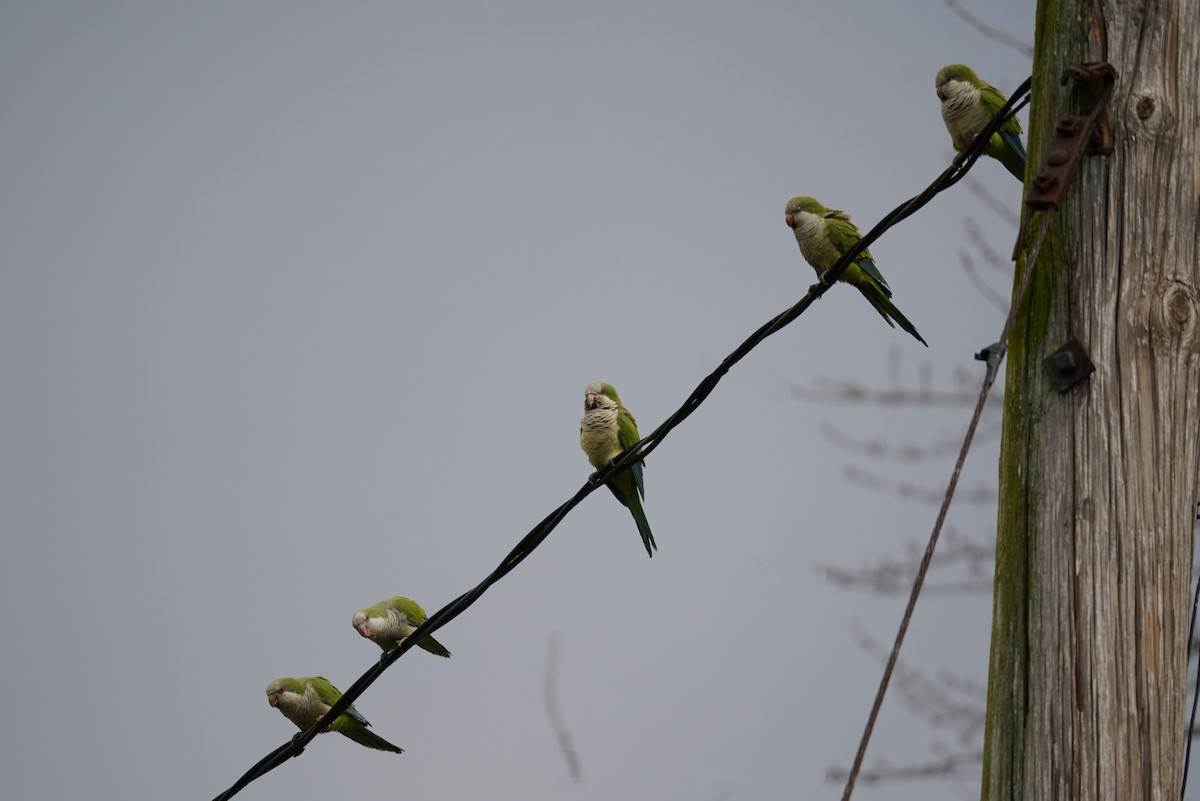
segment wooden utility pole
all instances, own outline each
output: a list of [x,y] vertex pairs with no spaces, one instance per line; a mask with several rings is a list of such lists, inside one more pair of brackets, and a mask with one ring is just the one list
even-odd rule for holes
[[[1036,173],[1057,119],[1068,110],[1066,89],[1058,84],[1065,67],[1088,61],[1109,61],[1120,72],[1110,104],[1115,150],[1111,156],[1086,157],[1050,231],[1010,341],[1000,470],[995,593],[982,794],[989,801],[1178,799],[1185,737],[1189,598],[1200,445],[1200,0],[1041,0],[1038,5],[1028,175]],[[1097,368],[1088,380],[1060,395],[1041,362],[1072,337],[1077,337]]]

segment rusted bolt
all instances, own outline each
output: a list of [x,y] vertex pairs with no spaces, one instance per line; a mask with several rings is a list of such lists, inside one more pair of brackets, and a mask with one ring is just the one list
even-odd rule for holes
[[1059,184],[1057,176],[1050,174],[1038,174],[1033,180],[1033,185],[1039,192],[1046,193],[1052,192]]
[[1066,137],[1072,137],[1076,136],[1081,132],[1083,125],[1083,119],[1077,116],[1067,116],[1060,119],[1056,125],[1056,132],[1059,136]]
[[1095,371],[1095,367],[1082,345],[1076,338],[1072,338],[1059,349],[1044,359],[1043,367],[1061,394],[1083,381]]
[[1071,370],[1075,367],[1075,359],[1073,354],[1068,351],[1061,351],[1051,354],[1046,360],[1047,364],[1055,370],[1061,372]]

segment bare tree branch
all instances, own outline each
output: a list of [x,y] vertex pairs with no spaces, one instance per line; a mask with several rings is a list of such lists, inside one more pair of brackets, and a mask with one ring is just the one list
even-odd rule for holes
[[984,183],[968,175],[964,182],[972,193],[985,203],[992,212],[1009,223],[1015,230],[1019,225],[1020,220],[1019,207],[1014,208],[1013,203],[1003,201],[990,191]]
[[926,389],[871,389],[850,379],[842,382],[816,382],[812,385],[791,384],[790,393],[794,399],[808,401],[831,402],[842,404],[857,403],[868,405],[911,406],[964,406],[974,402],[978,392],[955,391],[937,391]]
[[[896,667],[896,684],[903,704],[934,727],[955,732],[959,743],[952,749],[937,741],[930,744],[931,759],[895,765],[884,759],[878,760],[872,768],[859,773],[858,780],[867,783],[880,783],[890,781],[977,777],[982,760],[982,737],[985,714],[986,689],[977,683],[942,670],[935,679],[899,660]],[[881,661],[887,660],[888,651],[866,633],[856,620],[851,626],[851,631],[862,649]],[[827,782],[842,782],[848,777],[846,768],[834,767],[826,771]]]
[[[790,395],[797,400],[836,403],[843,406],[852,403],[865,405],[922,407],[943,406],[971,408],[977,400],[979,376],[978,370],[956,369],[952,374],[951,389],[935,389],[931,366],[927,361],[918,364],[915,386],[905,379],[901,351],[893,349],[888,360],[889,388],[870,388],[852,379],[837,380],[817,379],[810,384],[791,383]],[[989,405],[984,411],[993,412],[997,409]]]
[[[856,437],[843,431],[832,424],[827,423],[821,427],[821,434],[833,444],[850,453],[872,458],[887,458],[903,461],[921,461],[939,458],[955,454],[961,445],[961,434],[944,436],[939,440],[931,443],[919,445],[914,443],[894,444],[885,439],[879,438],[869,439]],[[1001,428],[998,420],[982,428],[978,436],[982,440],[998,435]]]
[[[968,539],[952,527],[947,527],[942,538],[943,544],[930,569],[942,577],[952,569],[966,573],[964,577],[954,579],[928,580],[924,592],[942,595],[982,595],[991,592],[994,552],[990,538]],[[921,557],[921,548],[917,543],[910,541],[902,558],[884,557],[865,567],[849,568],[833,565],[817,565],[824,578],[847,589],[863,589],[878,595],[900,595],[909,591],[912,576]],[[957,686],[967,687],[960,682]]]
[[583,777],[581,761],[560,711],[557,699],[557,678],[559,661],[560,635],[556,632],[550,635],[547,654],[546,673],[544,688],[545,703],[550,724],[568,766],[569,776],[573,781],[583,783]]
[[1034,54],[1033,47],[1016,37],[989,25],[971,13],[956,0],[944,0],[945,4],[962,19],[983,35],[1007,45],[1031,58]]
[[960,250],[960,261],[973,287],[987,300],[1002,311],[1007,310],[1010,303],[1009,299],[991,287],[979,274],[969,253],[965,250]]
[[[970,745],[981,738],[985,714],[986,691],[977,684],[946,671],[939,671],[938,680],[931,679],[924,671],[913,668],[903,661],[898,661],[896,669],[896,683],[904,705],[935,727],[952,731],[957,735],[960,746]],[[851,625],[851,631],[862,649],[883,662],[888,658],[888,650],[867,634],[859,622]]]
[[1013,262],[1006,256],[995,250],[987,240],[983,230],[973,218],[967,216],[964,220],[964,226],[969,240],[990,267],[1008,283],[1011,283],[1013,275]]
[[[877,784],[890,781],[953,778],[957,776],[966,777],[977,773],[982,763],[982,750],[973,750],[950,753],[938,758],[925,762],[893,766],[880,759],[874,767],[862,770],[858,775],[858,781],[867,784]],[[846,780],[849,771],[845,768],[836,767],[826,770],[826,781],[840,783]]]
[[[914,500],[940,506],[946,493],[943,488],[924,488],[902,481],[898,481],[865,471],[850,465],[843,471],[847,480],[869,489],[888,493],[907,500]],[[996,488],[986,484],[979,484],[974,489],[958,491],[959,502],[971,505],[995,504],[997,495]]]

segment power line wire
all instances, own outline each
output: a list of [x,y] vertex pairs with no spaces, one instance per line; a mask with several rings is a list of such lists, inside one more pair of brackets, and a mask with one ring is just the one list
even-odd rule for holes
[[694,412],[714,390],[725,374],[765,339],[791,323],[832,287],[858,256],[885,232],[923,207],[935,196],[961,180],[980,157],[989,137],[1026,102],[1030,84],[1028,78],[1006,103],[972,145],[954,158],[951,164],[922,192],[896,207],[842,256],[807,292],[798,302],[762,325],[705,377],[679,408],[647,436],[590,476],[587,482],[569,499],[535,525],[484,580],[431,615],[395,649],[385,654],[352,685],[317,723],[274,750],[248,770],[227,790],[215,797],[214,801],[227,801],[252,782],[302,752],[309,742],[341,714],[391,665],[426,635],[432,634],[470,607],[493,585],[508,574],[542,543],[569,512],[590,494],[633,463],[646,457],[662,443],[670,432]]

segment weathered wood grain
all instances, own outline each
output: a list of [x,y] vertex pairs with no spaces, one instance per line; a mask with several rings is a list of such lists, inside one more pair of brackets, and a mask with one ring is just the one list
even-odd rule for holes
[[[996,583],[982,795],[983,799],[1101,799],[1108,801],[1178,798],[1184,737],[1189,590],[1200,445],[1200,186],[1200,0],[1134,2],[1045,0],[1039,3],[1031,119],[1030,161],[1037,164],[1068,98],[1058,79],[1065,67],[1083,61],[1108,60],[1121,72],[1111,106],[1115,153],[1085,160],[1066,205],[1053,225],[1010,343],[1000,475]],[[1088,382],[1060,396],[1041,367],[1041,360],[1073,335],[1081,341],[1098,368]]]

